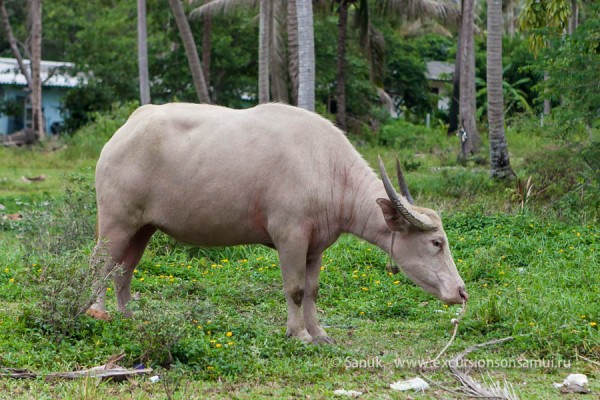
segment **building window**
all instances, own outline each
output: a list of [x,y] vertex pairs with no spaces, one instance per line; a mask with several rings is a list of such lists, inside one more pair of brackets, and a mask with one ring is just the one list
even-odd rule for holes
[[31,102],[29,96],[27,96],[26,98],[25,96],[24,113],[24,128],[34,129],[33,128],[33,115]]

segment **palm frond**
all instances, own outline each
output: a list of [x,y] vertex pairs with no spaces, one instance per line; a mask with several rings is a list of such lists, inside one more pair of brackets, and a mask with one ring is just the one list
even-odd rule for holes
[[196,8],[190,12],[190,19],[198,19],[203,15],[207,13],[213,15],[220,13],[225,14],[225,15],[234,11],[241,8],[245,8],[249,9],[257,7],[257,0],[214,0],[209,2],[205,2],[202,6]]
[[430,18],[445,23],[457,24],[460,20],[460,5],[451,0],[387,0],[385,9],[399,14],[411,20],[421,18]]

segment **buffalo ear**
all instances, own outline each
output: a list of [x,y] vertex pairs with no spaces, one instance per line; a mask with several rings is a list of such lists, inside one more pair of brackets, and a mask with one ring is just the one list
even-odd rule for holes
[[407,229],[409,224],[407,220],[397,211],[393,204],[389,199],[383,198],[378,198],[376,201],[380,207],[382,211],[385,221],[389,229],[393,231],[402,231]]

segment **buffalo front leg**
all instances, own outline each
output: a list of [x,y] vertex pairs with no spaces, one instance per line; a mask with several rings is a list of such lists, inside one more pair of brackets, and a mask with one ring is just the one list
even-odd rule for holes
[[316,302],[318,297],[319,283],[319,277],[322,259],[322,253],[315,255],[309,255],[307,258],[307,265],[305,279],[305,289],[303,301],[303,313],[305,326],[312,338],[313,343],[321,344],[322,343],[336,343],[333,339],[329,337],[320,325],[319,325],[317,313]]
[[286,337],[295,337],[306,343],[310,343],[313,339],[305,327],[302,309],[302,305],[305,289],[306,256],[308,244],[301,245],[301,240],[296,241],[291,241],[285,244],[281,244],[277,246],[279,253],[284,290],[288,311]]

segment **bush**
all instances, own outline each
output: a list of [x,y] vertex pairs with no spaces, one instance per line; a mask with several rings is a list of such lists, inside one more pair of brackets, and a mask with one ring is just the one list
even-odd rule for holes
[[73,136],[67,138],[66,142],[68,146],[64,154],[65,158],[72,160],[83,158],[97,158],[103,146],[112,136],[127,120],[131,114],[140,104],[136,101],[132,101],[127,103],[116,103],[112,106],[111,110],[103,113],[94,113],[93,117],[89,123],[74,133]]
[[23,240],[24,270],[24,289],[27,294],[43,300],[36,304],[31,304],[24,309],[23,316],[28,325],[54,336],[59,341],[64,337],[76,334],[87,322],[80,318],[95,301],[99,291],[93,289],[95,279],[101,275],[101,271],[108,259],[107,255],[99,253],[90,264],[90,251],[93,246],[95,205],[93,198],[94,192],[90,181],[81,176],[73,175],[68,178],[65,197],[62,202],[45,202],[31,205],[33,211],[25,215],[20,228]]

